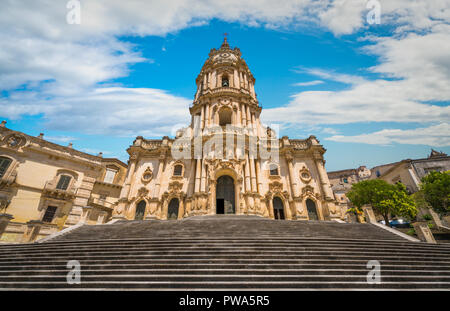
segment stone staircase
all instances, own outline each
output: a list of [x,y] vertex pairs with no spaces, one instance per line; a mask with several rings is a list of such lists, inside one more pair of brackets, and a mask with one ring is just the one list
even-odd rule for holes
[[[450,290],[450,245],[433,245],[411,242],[371,224],[344,224],[331,222],[276,221],[253,216],[199,216],[176,221],[162,221],[152,220],[119,222],[107,225],[83,226],[45,243],[0,246],[0,290],[25,289],[99,289],[120,290],[124,289],[167,290],[231,290],[262,289],[266,290],[321,289],[329,290],[338,289],[415,289]],[[67,284],[67,263],[71,260],[78,260],[81,265],[81,284]],[[371,260],[378,260],[381,265],[381,284],[371,284],[367,283],[367,263]]]

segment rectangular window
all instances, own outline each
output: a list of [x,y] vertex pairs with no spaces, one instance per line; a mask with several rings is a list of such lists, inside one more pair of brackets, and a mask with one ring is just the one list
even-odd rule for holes
[[5,174],[7,169],[9,166],[11,162],[11,160],[6,158],[0,158],[0,179]]
[[116,170],[108,169],[107,167],[105,176],[104,181],[104,182],[109,183],[113,183],[114,181],[115,176],[117,172]]
[[48,206],[43,217],[42,221],[45,222],[51,223],[53,221],[57,208],[58,207],[52,206]]
[[181,176],[182,174],[182,170],[184,168],[180,165],[176,165],[174,168],[174,176]]
[[61,175],[57,185],[56,189],[63,190],[67,190],[68,187],[71,179],[71,177],[66,175]]

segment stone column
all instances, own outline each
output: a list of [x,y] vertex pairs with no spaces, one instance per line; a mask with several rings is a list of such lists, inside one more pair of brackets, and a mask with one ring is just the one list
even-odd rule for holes
[[257,135],[257,129],[256,122],[255,113],[251,113],[251,119],[253,131],[253,135]]
[[288,165],[289,177],[290,182],[291,186],[292,196],[294,197],[298,197],[298,191],[297,184],[295,181],[293,165],[293,159],[292,155],[286,155],[286,160]]
[[206,104],[205,119],[205,123],[204,127],[207,127],[207,129],[210,125],[210,115],[209,111],[210,105],[208,104]]
[[202,192],[206,192],[206,175],[205,164],[203,159],[201,159],[201,171],[202,169],[201,178],[201,187],[200,191]]
[[242,116],[241,105],[238,104],[237,115],[237,124],[235,124],[239,127],[241,127],[242,120]]
[[99,224],[103,224],[105,222],[107,214],[108,213],[104,211],[100,211],[97,219],[97,224],[96,222],[97,226]]
[[328,177],[325,170],[324,166],[324,162],[322,158],[316,155],[315,156],[315,162],[318,170],[321,187],[321,188],[327,199],[333,199],[334,195],[333,195],[331,187],[329,186]]
[[255,169],[255,160],[252,158],[249,159],[250,165],[250,170],[251,182],[251,186],[252,192],[257,192],[256,174]]
[[200,192],[201,176],[201,159],[196,159],[196,169],[195,184],[195,188],[194,192],[196,193]]
[[244,127],[247,126],[246,110],[245,104],[241,104],[241,108],[242,122]]
[[269,201],[269,214],[270,218],[274,219],[274,215],[273,200],[271,197],[268,201]]
[[200,126],[200,130],[203,130],[204,129],[205,121],[205,105],[202,105],[201,110],[201,117]]
[[217,181],[215,180],[211,180],[210,185],[210,204],[209,208],[210,208],[209,214],[215,214],[216,210],[216,189]]
[[249,105],[247,105],[247,113],[246,111],[247,124],[250,128],[251,130],[253,126],[251,122],[252,122],[251,118],[251,114]]
[[159,159],[158,172],[156,183],[153,193],[152,197],[155,198],[159,199],[160,190],[160,186],[162,181],[162,177],[164,169],[165,163],[165,157],[161,155]]
[[137,160],[137,156],[136,154],[132,154],[131,156],[130,154],[130,165],[127,174],[125,182],[125,186],[122,189],[120,196],[122,198],[128,198],[129,193],[130,189],[131,181],[132,177],[134,174]]
[[257,190],[259,194],[262,194],[262,178],[260,165],[260,161],[259,159],[255,159],[256,163],[256,172],[258,188]]
[[12,215],[8,214],[0,214],[0,239],[2,235],[6,230],[11,220],[15,218]]
[[250,174],[249,162],[249,158],[248,155],[245,155],[245,191],[247,192],[251,191]]
[[184,206],[184,200],[183,198],[179,198],[179,208],[178,219],[182,219],[184,216],[185,209]]

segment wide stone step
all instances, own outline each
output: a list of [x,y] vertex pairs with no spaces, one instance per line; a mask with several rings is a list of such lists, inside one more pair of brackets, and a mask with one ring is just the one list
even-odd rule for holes
[[[312,270],[323,270],[325,266],[329,269],[335,269],[339,271],[354,270],[367,270],[366,266],[367,262],[360,262],[356,261],[349,263],[330,263],[326,264],[320,263],[183,263],[129,263],[125,264],[121,263],[95,264],[84,265],[85,262],[81,262],[81,268],[83,271],[96,270],[139,270],[205,270],[223,269],[228,270],[252,269],[256,270],[285,269],[297,270],[301,269]],[[405,273],[409,271],[450,271],[450,263],[446,265],[420,264],[422,263],[408,264],[400,264],[396,262],[395,264],[383,262],[382,266],[383,270],[398,271]],[[18,264],[4,265],[0,266],[0,272],[8,273],[10,271],[38,271],[42,270],[51,271],[57,271],[62,270],[66,272],[68,271],[65,261],[59,264],[34,264],[24,265]]]
[[[325,269],[321,268],[313,269],[275,269],[271,268],[261,269],[249,269],[244,267],[231,269],[226,268],[222,269],[214,268],[208,269],[202,268],[166,269],[90,269],[82,268],[82,276],[131,275],[143,276],[170,275],[263,275],[275,275],[279,276],[284,275],[298,276],[325,275],[334,275],[338,276],[347,275],[354,275],[366,277],[369,269]],[[65,266],[64,269],[58,269],[48,270],[44,269],[32,270],[20,270],[0,271],[0,277],[21,276],[29,276],[33,277],[38,276],[67,276],[68,271]],[[435,276],[450,277],[450,270],[404,270],[382,269],[383,276]]]
[[[326,274],[302,275],[280,275],[268,273],[264,275],[249,274],[237,275],[227,275],[219,274],[213,275],[185,274],[168,274],[146,275],[127,274],[121,275],[81,275],[81,282],[100,281],[120,282],[139,281],[149,282],[153,281],[182,283],[183,282],[238,281],[287,281],[334,282],[338,281],[355,282],[360,282],[367,281],[367,274],[357,275],[330,275]],[[450,276],[422,275],[387,275],[383,274],[380,282],[447,282],[450,287]],[[21,275],[19,276],[2,276],[0,284],[12,282],[60,282],[67,281],[67,275]]]
[[[318,263],[321,265],[327,266],[331,264],[366,265],[369,260],[373,260],[373,258],[354,259],[342,258],[317,259],[313,258],[300,258],[288,259],[284,258],[280,259],[274,258],[255,258],[252,257],[248,258],[191,258],[187,259],[175,258],[170,259],[164,258],[153,258],[149,261],[153,263],[178,264],[199,264],[201,263],[206,264],[210,263],[223,264],[229,263],[238,264],[308,264]],[[422,265],[439,266],[449,266],[449,260],[430,260],[432,261],[416,260],[413,258],[399,259],[395,258],[393,259],[385,259],[379,260],[382,265],[414,265],[418,264]],[[130,259],[114,259],[110,260],[100,259],[88,259],[86,260],[80,260],[80,265],[103,264],[121,264],[125,265],[130,264],[142,263],[142,260]],[[13,261],[5,262],[0,264],[2,266],[6,265],[11,266],[31,265],[58,264],[67,264],[69,260],[54,259],[56,260],[41,260],[19,261]]]
[[112,251],[117,252],[152,251],[158,251],[171,250],[175,251],[196,250],[234,250],[238,251],[253,250],[257,251],[261,250],[284,251],[352,251],[356,252],[373,251],[386,251],[398,253],[405,252],[409,252],[433,254],[450,254],[450,249],[434,248],[410,245],[403,246],[387,245],[359,245],[325,244],[319,243],[315,244],[311,244],[290,243],[282,245],[278,243],[244,243],[231,244],[225,243],[185,243],[168,245],[165,243],[152,243],[136,245],[134,244],[104,245],[100,244],[77,246],[71,245],[46,247],[16,248],[2,249],[3,253],[0,253],[0,257],[6,257],[23,255],[42,254],[43,251],[49,254],[53,254],[75,252],[108,252]]
[[79,285],[75,284],[68,284],[65,282],[18,282],[0,283],[0,288],[20,290],[29,289],[58,289],[79,290],[83,289],[88,290],[116,290],[128,289],[143,290],[194,290],[249,290],[260,289],[269,290],[292,289],[317,289],[336,290],[345,289],[349,290],[354,289],[386,290],[390,289],[395,290],[417,289],[444,290],[448,290],[450,286],[449,282],[383,282],[380,284],[370,284],[365,281],[357,282],[345,282],[339,281],[331,282],[317,281],[319,282],[307,281],[274,281],[270,282],[264,281],[238,281],[182,282],[160,281],[151,282],[141,281],[117,282],[112,281],[90,282],[86,281]]

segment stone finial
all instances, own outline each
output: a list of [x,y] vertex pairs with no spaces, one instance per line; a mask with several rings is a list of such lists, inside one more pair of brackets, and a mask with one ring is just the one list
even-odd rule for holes
[[44,135],[44,133],[40,133],[38,136],[38,138],[43,139]]
[[69,143],[68,146],[68,148],[73,148],[73,143]]
[[5,120],[1,121],[0,126],[1,127],[5,127],[5,126],[7,122],[8,121]]

